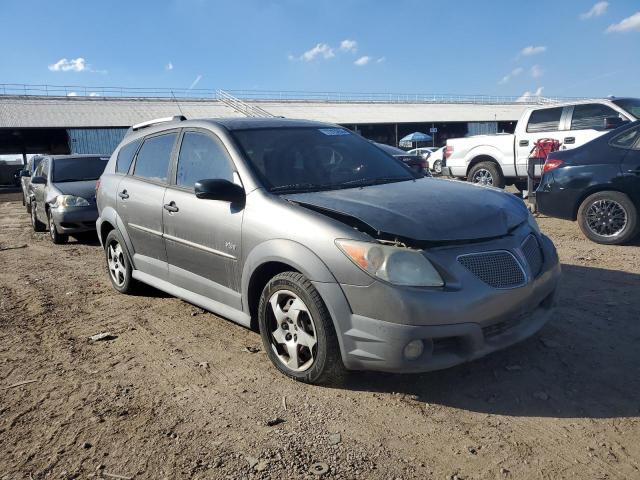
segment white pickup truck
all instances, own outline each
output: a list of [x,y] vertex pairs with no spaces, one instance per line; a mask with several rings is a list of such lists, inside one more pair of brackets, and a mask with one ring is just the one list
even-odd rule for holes
[[517,123],[514,134],[482,135],[448,140],[445,148],[443,174],[467,180],[473,183],[479,183],[502,188],[506,185],[514,185],[520,189],[526,188],[528,158],[536,141],[543,138],[558,139],[561,144],[561,149],[573,148],[584,144],[625,122],[640,119],[640,99],[632,98],[610,98],[562,104],[554,104],[526,109]]

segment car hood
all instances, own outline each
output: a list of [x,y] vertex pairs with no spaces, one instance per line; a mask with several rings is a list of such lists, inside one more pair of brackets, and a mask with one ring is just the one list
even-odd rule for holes
[[87,180],[89,181],[67,182],[54,183],[55,188],[62,194],[82,197],[89,201],[93,200],[96,194],[95,189],[97,181],[95,180]]
[[474,240],[504,236],[521,223],[527,220],[528,210],[521,200],[501,190],[455,181],[424,178],[418,180],[347,189],[283,195],[288,200],[310,208],[353,218],[366,224],[379,233],[417,241],[434,242]]

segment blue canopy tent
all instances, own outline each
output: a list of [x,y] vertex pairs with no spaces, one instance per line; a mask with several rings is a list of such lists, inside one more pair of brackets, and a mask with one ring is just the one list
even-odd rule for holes
[[426,142],[432,140],[432,136],[424,133],[418,132],[414,132],[404,137],[400,140],[400,144],[411,144],[416,143],[416,149],[418,142]]

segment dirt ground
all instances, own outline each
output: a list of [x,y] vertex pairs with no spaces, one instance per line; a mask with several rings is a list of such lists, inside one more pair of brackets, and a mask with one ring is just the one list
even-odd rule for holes
[[[604,247],[585,240],[574,223],[542,218],[541,227],[556,243],[564,269],[559,305],[551,322],[533,339],[478,361],[444,371],[421,375],[353,374],[341,389],[298,384],[280,375],[264,355],[259,335],[150,288],[135,297],[118,294],[110,287],[102,252],[94,236],[55,247],[45,234],[34,234],[21,204],[6,195],[0,205],[0,479],[85,478],[94,476],[113,479],[304,478],[416,479],[640,479],[640,246]],[[87,337],[107,330],[118,338],[92,343]],[[329,470],[322,478],[309,471],[316,462]]]

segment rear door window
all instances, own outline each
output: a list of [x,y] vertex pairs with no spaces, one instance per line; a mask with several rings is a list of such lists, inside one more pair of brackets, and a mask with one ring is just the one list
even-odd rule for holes
[[573,111],[571,123],[571,130],[584,130],[589,129],[600,130],[604,130],[605,119],[608,117],[618,117],[619,113],[607,105],[599,104],[585,104],[583,105],[575,105]]
[[544,132],[558,131],[563,110],[563,107],[534,110],[530,115],[527,127],[527,132],[531,133]]
[[210,135],[203,133],[190,131],[185,133],[181,144],[176,173],[176,184],[183,187],[193,188],[197,181],[205,179],[223,179],[233,182],[233,170],[231,162],[224,146]]
[[116,172],[126,174],[129,170],[135,154],[140,144],[140,140],[137,140],[126,145],[121,148],[118,153],[116,165]]
[[177,133],[174,132],[146,138],[139,151],[136,160],[134,168],[134,176],[143,178],[157,182],[163,183],[167,183],[168,172],[171,156]]

